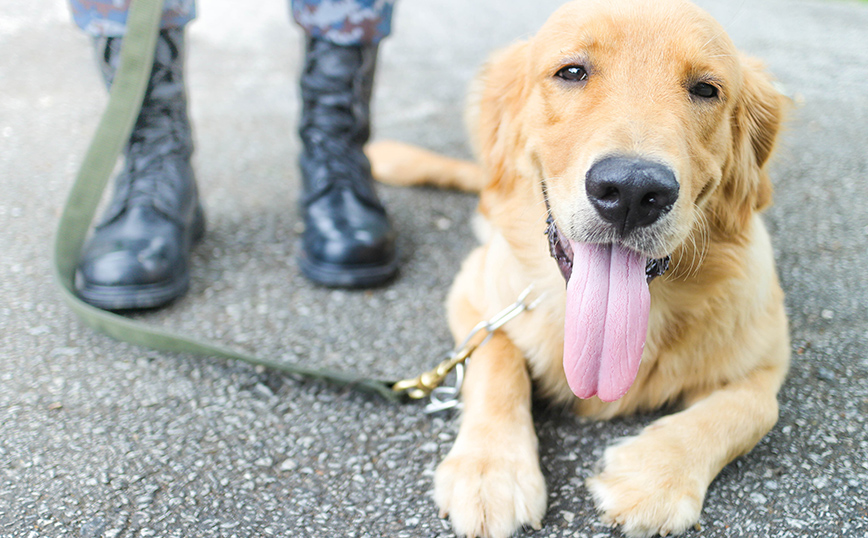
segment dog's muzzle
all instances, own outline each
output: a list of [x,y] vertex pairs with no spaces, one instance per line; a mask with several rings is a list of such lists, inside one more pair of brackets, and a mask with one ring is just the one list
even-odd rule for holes
[[[549,214],[546,221],[547,227],[545,233],[548,237],[549,249],[551,255],[556,261],[564,279],[568,282],[572,272],[574,252],[568,243],[562,236],[554,221],[553,217]],[[655,278],[664,274],[668,269],[671,257],[667,256],[663,258],[648,259],[645,269],[646,281],[649,283]]]

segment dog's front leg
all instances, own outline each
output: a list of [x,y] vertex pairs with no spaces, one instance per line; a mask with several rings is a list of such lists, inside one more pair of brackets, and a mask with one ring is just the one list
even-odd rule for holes
[[[435,479],[435,498],[442,516],[449,515],[455,530],[459,535],[505,538],[525,524],[539,528],[546,504],[545,483],[539,465],[536,436],[531,413],[531,382],[523,355],[503,333],[497,331],[490,341],[476,351],[469,364],[462,392],[464,408],[457,438],[447,457],[438,467]],[[464,315],[472,309],[464,308]]]
[[685,410],[658,420],[646,427],[640,435],[627,439],[605,450],[600,474],[588,480],[588,485],[594,496],[605,523],[621,525],[623,533],[630,537],[647,537],[656,535],[679,534],[698,521],[704,497],[709,484],[724,466],[737,456],[747,453],[776,423],[778,411],[776,395],[785,373],[785,367],[757,370],[741,381],[732,383],[698,398]]

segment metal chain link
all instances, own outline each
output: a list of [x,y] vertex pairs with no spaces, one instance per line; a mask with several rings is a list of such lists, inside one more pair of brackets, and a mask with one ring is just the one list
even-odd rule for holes
[[[432,370],[421,374],[415,378],[403,380],[393,385],[392,389],[396,392],[405,392],[410,399],[422,399],[430,395],[431,400],[423,412],[430,414],[460,406],[460,391],[464,380],[465,364],[474,351],[488,342],[496,330],[523,312],[531,310],[539,304],[545,294],[542,294],[530,303],[525,302],[533,289],[533,285],[529,285],[519,296],[516,302],[498,313],[489,320],[480,322],[474,327],[461,344],[447,354],[445,359]],[[448,374],[453,371],[457,374],[453,385],[441,386]],[[487,335],[478,343],[472,343],[475,337],[484,331]]]

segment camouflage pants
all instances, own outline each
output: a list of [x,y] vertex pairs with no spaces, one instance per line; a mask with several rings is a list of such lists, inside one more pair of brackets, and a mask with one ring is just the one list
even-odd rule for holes
[[[373,44],[390,34],[392,10],[395,0],[289,0],[293,16],[309,35],[327,40],[340,45]],[[94,36],[122,36],[125,30],[127,11],[131,0],[69,0],[73,17],[77,25]],[[182,27],[195,17],[195,0],[165,0],[162,24],[163,28]]]

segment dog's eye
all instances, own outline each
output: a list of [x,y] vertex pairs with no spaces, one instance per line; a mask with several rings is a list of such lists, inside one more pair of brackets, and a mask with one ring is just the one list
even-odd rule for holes
[[718,88],[711,84],[704,82],[698,82],[691,87],[689,91],[694,96],[706,99],[712,99],[718,97]]
[[582,65],[571,65],[564,67],[557,72],[555,76],[569,82],[581,82],[587,80],[588,76],[587,70]]

